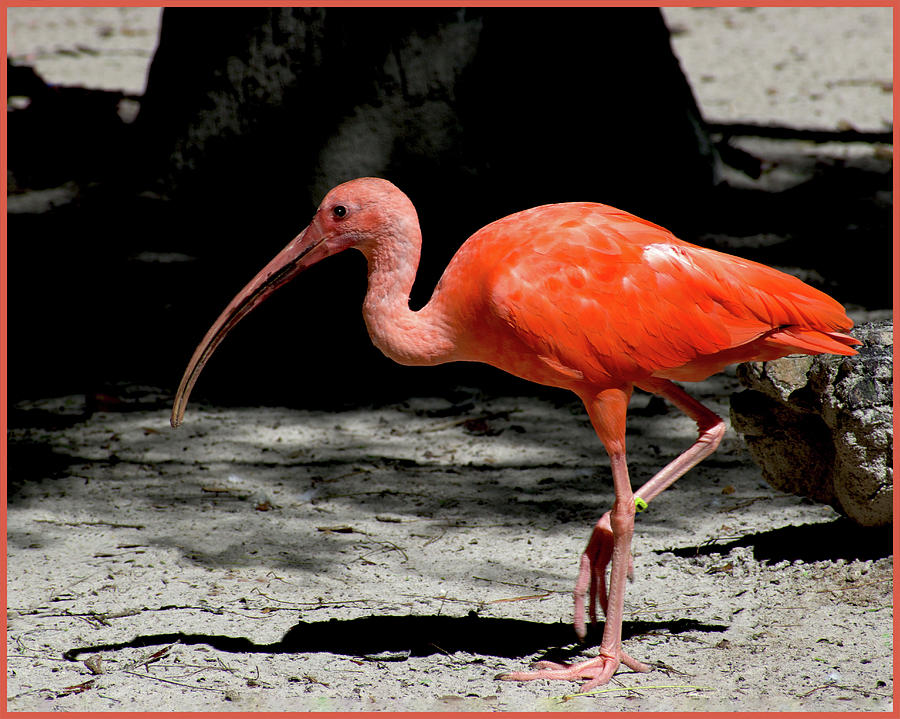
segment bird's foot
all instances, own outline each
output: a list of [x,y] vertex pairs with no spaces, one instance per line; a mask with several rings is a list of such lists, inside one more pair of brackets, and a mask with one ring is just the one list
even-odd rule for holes
[[[597,610],[598,604],[605,615],[607,613],[608,599],[606,571],[611,559],[614,543],[614,537],[611,527],[610,512],[606,512],[596,524],[586,548],[581,558],[579,574],[573,594],[574,602],[574,624],[576,633],[583,641],[587,632],[585,614],[585,596],[588,596],[588,616],[592,625],[596,623],[598,614]],[[627,577],[633,579],[633,559],[629,556],[628,560]]]
[[650,667],[634,659],[620,649],[617,656],[601,651],[600,655],[588,660],[572,664],[564,664],[546,661],[537,662],[534,666],[535,671],[505,673],[497,676],[498,680],[527,681],[537,679],[553,679],[571,681],[589,680],[580,687],[579,692],[587,692],[608,682],[622,663],[636,672],[649,672]]

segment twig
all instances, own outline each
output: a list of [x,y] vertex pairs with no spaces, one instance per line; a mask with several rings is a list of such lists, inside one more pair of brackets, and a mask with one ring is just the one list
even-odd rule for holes
[[367,561],[365,558],[371,555],[386,551],[398,551],[402,556],[404,562],[408,562],[408,556],[402,548],[393,542],[386,540],[375,539],[370,533],[360,531],[359,533],[364,535],[370,541],[380,546],[380,547],[357,557],[357,560],[363,561]]
[[[271,602],[276,602],[282,604],[291,604],[297,606],[297,602],[285,600],[281,600],[270,596],[261,591],[258,587],[253,587],[250,589],[250,593],[255,593],[265,598]],[[274,607],[269,609],[270,611],[283,609],[281,608]]]
[[152,679],[156,681],[167,683],[191,689],[198,689],[223,693],[227,690],[188,684],[148,674],[142,674],[125,668],[123,671],[128,674],[143,678]]
[[104,521],[83,521],[75,522],[50,519],[35,519],[34,522],[48,523],[65,526],[72,526],[76,527],[83,526],[107,526],[113,528],[118,528],[145,529],[145,525],[135,524],[127,524]]
[[637,609],[626,612],[630,616],[654,613],[686,613],[690,611],[707,609],[705,606],[689,606],[687,607],[659,608],[651,608]]
[[55,692],[56,699],[73,694],[79,694],[89,689],[93,688],[97,680],[91,679],[80,684],[66,687],[61,690]]
[[545,592],[541,594],[529,595],[491,600],[484,602],[486,604],[490,604],[523,601],[546,598],[554,594],[551,592]]
[[[446,536],[446,529],[438,535],[433,536],[428,539],[422,546],[424,548]],[[413,535],[416,536],[423,536],[421,535]]]
[[470,422],[487,421],[498,419],[508,419],[510,414],[523,411],[517,408],[515,409],[494,412],[490,412],[474,417],[467,417],[433,426],[412,430],[413,433],[422,433],[439,431],[456,427]]
[[265,576],[274,578],[276,580],[288,585],[289,586],[294,587],[295,585],[287,581],[270,570]]
[[60,616],[73,616],[84,621],[94,628],[98,628],[104,626],[110,626],[108,622],[101,617],[93,613],[71,614],[64,611]]
[[806,698],[815,692],[821,690],[834,688],[849,691],[853,691],[867,695],[873,695],[883,697],[891,697],[892,695],[887,693],[874,691],[866,689],[830,683],[815,687],[812,689],[804,693],[796,696],[800,699]]
[[[733,534],[729,535],[719,535],[710,537],[699,545],[701,547],[706,547],[722,543],[732,542],[743,538],[744,534]],[[725,511],[724,509],[719,511]]]
[[656,689],[673,689],[709,691],[713,690],[713,687],[708,687],[689,685],[643,685],[645,686],[617,687],[610,687],[572,694],[554,697],[553,698],[561,703],[575,697],[588,696],[605,693],[625,691],[629,692]]
[[151,663],[157,662],[166,657],[179,642],[174,643],[145,656],[137,661],[125,666],[120,670],[128,672],[137,667],[143,666],[145,667]]
[[461,599],[444,596],[434,596],[403,593],[399,593],[399,596],[405,596],[414,598],[420,600],[432,600],[444,602],[451,602],[467,604],[479,606],[483,606],[485,603],[484,601],[476,600]]
[[311,675],[305,674],[302,678],[309,683],[318,684],[328,688],[331,686],[324,682],[317,679]]
[[[58,613],[41,613],[37,610],[20,612],[21,615],[36,616],[41,618],[52,617],[77,617],[89,622],[93,619],[98,623],[109,626],[105,619],[119,618],[138,615],[143,612],[152,612],[174,610],[191,610],[212,613],[218,615],[229,613],[246,618],[259,619],[266,619],[268,616],[255,616],[248,613],[249,610],[241,611],[217,607],[190,605],[168,605],[154,608],[144,607],[140,609],[126,610],[118,612],[98,614],[91,612],[76,613],[63,611]],[[265,610],[270,611],[291,611],[292,608],[270,607]],[[318,604],[310,602],[309,604]]]
[[719,512],[726,513],[742,509],[758,501],[769,500],[773,498],[767,494],[763,496],[759,496],[747,498],[730,507],[720,509]]
[[320,608],[325,606],[336,605],[335,606],[358,603],[367,603],[381,601],[376,599],[351,599],[328,601],[304,602],[289,602],[270,597],[254,586],[250,591],[257,593],[271,601],[294,605],[290,607],[276,607],[266,608],[270,611],[294,611],[299,608],[306,607]]
[[552,593],[565,594],[569,594],[569,591],[561,590],[547,590],[543,588],[535,588],[531,585],[500,580],[485,578],[477,576],[473,576],[473,579],[489,582],[503,584],[509,586],[521,587],[531,589],[535,591],[544,592],[548,594]]
[[451,654],[435,643],[433,642],[429,642],[429,645],[434,647],[440,652],[446,656],[451,656]]

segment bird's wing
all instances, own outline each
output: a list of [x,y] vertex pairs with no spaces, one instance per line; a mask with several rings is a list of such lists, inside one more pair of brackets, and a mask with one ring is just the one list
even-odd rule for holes
[[[793,277],[763,265],[680,241],[665,229],[626,213],[601,206],[605,211],[584,212],[574,219],[536,224],[528,242],[519,243],[500,261],[490,279],[489,304],[494,315],[506,322],[523,341],[549,364],[602,381],[606,378],[633,379],[654,375],[678,379],[700,379],[732,362],[755,358],[770,359],[793,352],[854,354],[847,346],[857,342],[843,333],[853,325],[836,301]],[[681,377],[676,368],[687,368]]]

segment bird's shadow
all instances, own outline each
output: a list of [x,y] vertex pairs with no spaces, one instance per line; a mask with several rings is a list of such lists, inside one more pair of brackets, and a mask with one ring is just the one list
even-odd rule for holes
[[893,550],[893,526],[869,528],[859,526],[847,518],[841,517],[829,523],[819,523],[796,526],[792,525],[753,534],[728,542],[709,541],[702,544],[668,549],[654,550],[659,554],[670,552],[678,556],[689,557],[714,554],[726,555],[733,549],[739,547],[751,547],[755,560],[774,562],[800,560],[804,562],[831,561],[840,559],[865,561],[890,556]]
[[[504,618],[484,618],[471,611],[466,617],[393,615],[369,616],[346,620],[333,619],[317,622],[300,622],[289,630],[280,641],[268,644],[258,644],[246,637],[177,632],[141,635],[128,641],[73,648],[63,654],[66,659],[75,662],[80,655],[167,644],[206,645],[221,651],[233,653],[268,653],[273,654],[321,652],[380,660],[462,652],[485,656],[520,658],[539,653],[538,660],[567,661],[589,647],[599,645],[603,628],[602,623],[590,628],[584,644],[577,641],[571,624],[557,623],[551,624]],[[632,621],[623,623],[623,639],[652,634],[676,634],[690,631],[722,632],[728,629],[726,625],[703,623],[687,619],[669,621]]]

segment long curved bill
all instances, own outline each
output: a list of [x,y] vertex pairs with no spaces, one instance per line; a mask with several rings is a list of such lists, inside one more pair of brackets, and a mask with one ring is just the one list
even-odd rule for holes
[[312,225],[305,229],[271,260],[232,300],[208,331],[194,352],[181,381],[176,394],[170,421],[171,425],[176,428],[181,425],[190,393],[200,373],[214,351],[231,329],[245,316],[276,290],[294,278],[305,269],[331,254],[319,233],[311,229]]

